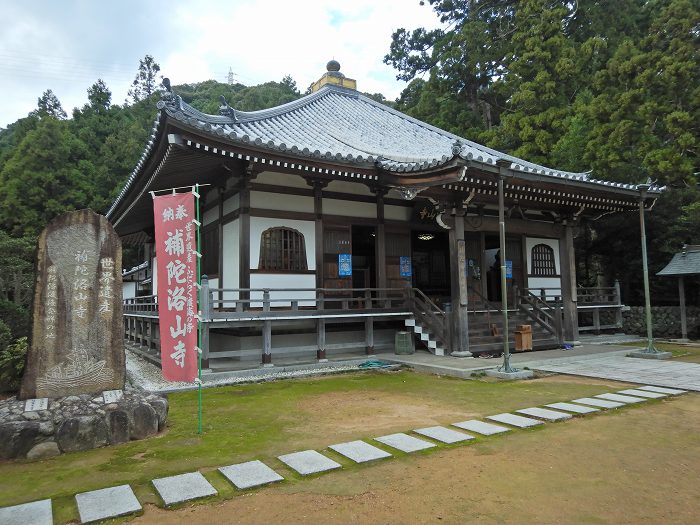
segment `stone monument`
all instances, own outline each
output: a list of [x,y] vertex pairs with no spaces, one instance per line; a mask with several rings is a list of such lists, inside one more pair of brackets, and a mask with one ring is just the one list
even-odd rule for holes
[[38,238],[37,274],[33,307],[33,324],[30,349],[19,396],[21,400],[46,397],[53,398],[125,388],[125,357],[123,341],[121,257],[121,241],[106,218],[86,209],[61,215],[50,223]]

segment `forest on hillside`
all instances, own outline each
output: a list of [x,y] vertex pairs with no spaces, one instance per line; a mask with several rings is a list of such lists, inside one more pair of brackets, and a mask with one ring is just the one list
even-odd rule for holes
[[[443,24],[442,29],[406,28],[396,30],[383,61],[395,68],[398,78],[409,82],[397,101],[386,101],[381,94],[367,95],[417,118],[486,145],[538,163],[572,171],[592,171],[594,178],[634,183],[650,180],[668,187],[648,217],[650,268],[653,276],[684,243],[700,243],[700,193],[698,189],[700,134],[700,0],[426,0]],[[31,113],[0,132],[0,349],[27,333],[35,238],[48,221],[64,211],[88,207],[103,213],[123,186],[142,151],[155,118],[161,75],[156,59],[147,55],[140,63],[127,102],[114,104],[109,87],[99,78],[87,91],[85,104],[68,114],[48,86]],[[617,214],[581,226],[577,240],[578,282],[585,286],[620,279],[627,304],[641,304],[641,251],[637,216]],[[272,107],[303,96],[292,78],[253,86],[223,84],[212,80],[173,87],[184,100],[206,113],[217,113],[222,95],[232,107],[246,111]],[[675,301],[674,282],[652,279],[655,301]],[[691,290],[697,303],[698,289]]]

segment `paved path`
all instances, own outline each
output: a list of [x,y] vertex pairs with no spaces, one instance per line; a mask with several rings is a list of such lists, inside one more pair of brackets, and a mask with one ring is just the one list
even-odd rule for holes
[[537,361],[527,364],[532,368],[544,371],[637,383],[700,391],[700,364],[678,361],[643,359],[626,357],[622,354],[617,353],[612,355],[588,356],[577,359],[557,359]]

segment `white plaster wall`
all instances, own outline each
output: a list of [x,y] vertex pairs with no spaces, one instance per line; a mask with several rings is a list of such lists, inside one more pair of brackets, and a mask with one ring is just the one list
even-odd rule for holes
[[276,185],[290,187],[303,188],[308,190],[312,188],[308,185],[303,177],[296,175],[267,171],[258,174],[254,181],[255,183]]
[[[315,306],[315,274],[295,274],[263,273],[255,273],[250,276],[251,284],[251,288],[270,288],[303,289],[312,289],[307,291],[283,292],[271,292],[270,299],[308,299],[299,302],[300,306]],[[262,292],[251,292],[251,300],[257,299],[262,300],[263,295]],[[291,301],[273,302],[271,306],[291,306]],[[253,302],[251,307],[262,307],[262,303]]]
[[313,197],[297,195],[282,194],[263,192],[251,191],[251,208],[256,208],[282,211],[303,212],[312,213],[314,210],[314,201]]
[[128,299],[136,297],[136,282],[122,282],[122,299]]
[[239,209],[240,205],[240,198],[238,194],[236,194],[224,200],[223,209],[223,214],[225,215]]
[[[555,265],[557,274],[561,275],[561,270],[559,252],[559,239],[542,238],[526,237],[527,267],[528,276],[532,271],[532,250],[535,245],[544,244],[552,248],[554,253]],[[550,290],[545,290],[548,296],[561,295],[561,281],[560,277],[528,277],[528,288],[540,289],[543,288]],[[535,294],[535,290],[530,290]]]
[[[250,269],[258,269],[260,253],[260,244],[262,232],[273,227],[284,227],[294,229],[298,231],[304,236],[308,270],[316,270],[315,251],[315,223],[312,221],[306,221],[272,218],[250,217]],[[296,273],[295,277],[301,278],[303,276]],[[251,276],[251,286],[252,284],[252,274]]]
[[157,257],[153,257],[152,262],[151,260],[152,266],[151,265],[152,271],[152,285],[153,295],[157,295],[158,293],[158,284],[157,261]]
[[343,180],[334,180],[329,183],[325,190],[329,191],[347,193],[357,195],[375,196],[370,190],[368,186],[362,183],[356,183]]
[[411,207],[396,206],[390,205],[385,205],[384,210],[385,219],[390,220],[401,221],[406,222],[410,221],[412,213],[413,208]]
[[[239,287],[239,220],[235,220],[223,225],[222,253],[223,257],[223,288],[228,288],[230,289]],[[227,292],[223,298],[229,300],[236,299],[238,294]],[[226,305],[226,307],[234,305]]]
[[324,215],[339,215],[351,217],[376,218],[376,203],[371,203],[348,201],[337,199],[333,199],[323,198],[323,211]]

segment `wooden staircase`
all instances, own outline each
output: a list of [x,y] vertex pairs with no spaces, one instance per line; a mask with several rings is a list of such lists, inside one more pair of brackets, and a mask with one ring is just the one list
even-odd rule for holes
[[[503,319],[501,313],[469,312],[469,349],[475,357],[487,354],[495,356],[502,354],[503,350]],[[548,330],[533,321],[525,312],[508,311],[509,329],[509,347],[511,352],[515,352],[515,332],[519,325],[528,325],[532,326],[533,350],[542,350],[560,347],[558,338]],[[497,329],[497,335],[492,334],[492,325]]]

